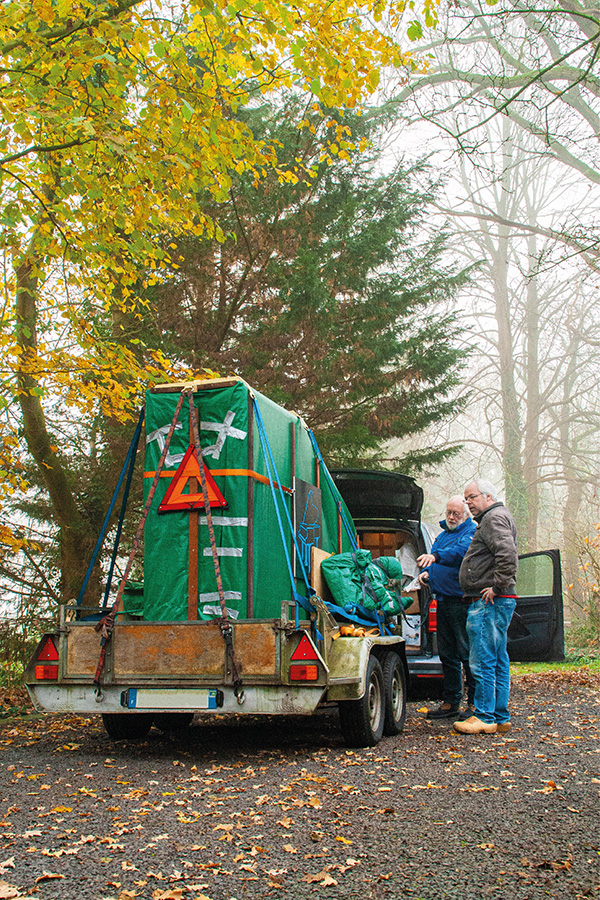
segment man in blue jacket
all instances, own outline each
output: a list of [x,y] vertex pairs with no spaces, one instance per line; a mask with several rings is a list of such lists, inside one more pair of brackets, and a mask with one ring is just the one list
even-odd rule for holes
[[475,685],[469,666],[469,647],[466,628],[469,605],[464,602],[458,576],[462,561],[470,545],[476,529],[475,523],[470,517],[465,501],[459,496],[453,496],[446,504],[446,519],[440,522],[442,530],[435,540],[430,553],[421,555],[416,562],[423,570],[419,579],[422,584],[428,584],[432,593],[437,599],[437,627],[438,649],[443,671],[443,703],[436,709],[428,710],[427,719],[455,718],[459,711],[463,693],[463,668],[467,683],[467,716],[471,716]]

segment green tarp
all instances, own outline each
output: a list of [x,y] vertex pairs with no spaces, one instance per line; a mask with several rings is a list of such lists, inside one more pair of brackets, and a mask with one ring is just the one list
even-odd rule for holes
[[[296,499],[296,529],[308,560],[311,541],[330,554],[351,548],[345,529],[341,527],[342,547],[338,548],[338,511],[323,471],[320,476],[320,492],[317,487],[317,465],[309,435],[303,421],[238,380],[224,384],[206,382],[193,395],[198,414],[203,459],[228,507],[212,509],[226,604],[232,618],[279,618],[282,601],[291,599],[290,579],[270,486],[265,480],[267,470],[250,395],[256,398],[283,488],[290,517],[294,517],[294,487]],[[205,510],[177,510],[162,513],[158,510],[191,443],[188,400],[183,405],[145,526],[144,545],[144,620],[175,621],[188,620],[190,553],[190,516],[198,518],[198,588],[197,615],[200,620],[221,616]],[[148,392],[146,410],[145,498],[148,493],[165,438],[176,409],[180,386],[167,392]],[[298,561],[294,559],[297,591],[306,593]],[[295,555],[287,522],[284,518],[285,536],[292,560]],[[343,503],[335,487],[335,497]]]

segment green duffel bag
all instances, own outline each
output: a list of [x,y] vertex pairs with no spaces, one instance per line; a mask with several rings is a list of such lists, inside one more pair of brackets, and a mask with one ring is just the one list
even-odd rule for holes
[[[391,616],[402,612],[411,601],[402,599],[399,590],[400,581],[402,577],[402,568],[396,557],[381,557],[374,562],[370,550],[358,550],[331,556],[321,562],[321,569],[336,604],[349,613],[354,613],[359,605]],[[398,584],[390,584],[391,580]]]

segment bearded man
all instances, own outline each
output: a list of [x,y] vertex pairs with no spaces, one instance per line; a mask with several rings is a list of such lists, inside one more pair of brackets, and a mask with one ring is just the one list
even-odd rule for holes
[[463,670],[467,685],[467,707],[463,714],[465,718],[471,717],[475,685],[469,666],[469,648],[466,627],[468,604],[464,602],[458,576],[463,559],[470,545],[476,527],[461,496],[453,496],[446,503],[446,518],[440,522],[442,530],[435,540],[430,553],[421,555],[417,560],[417,565],[423,570],[418,578],[422,584],[428,584],[432,593],[437,599],[437,628],[438,650],[443,670],[443,698],[440,706],[427,712],[427,719],[455,718],[459,712],[463,694]]

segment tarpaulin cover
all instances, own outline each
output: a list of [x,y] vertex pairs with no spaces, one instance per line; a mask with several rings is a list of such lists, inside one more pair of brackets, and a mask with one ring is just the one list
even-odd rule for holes
[[[290,579],[255,418],[252,411],[250,389],[242,380],[228,386],[203,387],[192,395],[198,414],[203,459],[228,507],[212,509],[212,513],[227,609],[233,619],[280,617],[282,601],[291,599]],[[162,621],[187,620],[190,561],[190,516],[198,517],[198,619],[210,619],[221,615],[205,510],[157,512],[191,442],[188,400],[183,405],[145,526],[144,547],[144,620]],[[285,502],[292,518],[294,477],[315,486],[317,466],[309,435],[301,419],[253,390],[285,492]],[[180,394],[176,387],[170,392],[148,393],[146,411],[145,497],[149,489]],[[338,552],[338,515],[333,496],[322,473],[320,478],[322,515],[318,528],[317,546],[330,553]],[[299,566],[296,566],[296,590],[306,593]],[[292,560],[295,553],[285,518],[286,539]],[[342,550],[351,547],[342,527]]]
[[407,598],[406,605],[395,590],[389,590],[386,586],[389,579],[397,579],[399,583],[402,577],[402,567],[395,557],[380,557],[373,563],[371,551],[365,550],[358,550],[353,553],[347,552],[328,557],[321,564],[321,570],[337,605],[352,613],[359,605],[371,610],[376,610],[391,615],[399,614],[411,601]]

